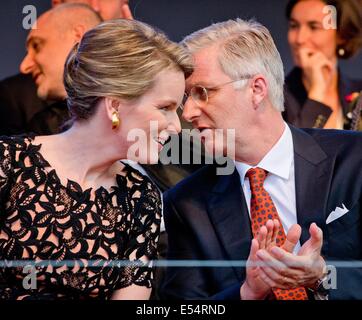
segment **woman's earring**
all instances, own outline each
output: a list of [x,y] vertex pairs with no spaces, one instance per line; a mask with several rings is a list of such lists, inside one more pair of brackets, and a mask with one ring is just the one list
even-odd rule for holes
[[119,127],[120,123],[120,120],[119,115],[117,110],[114,110],[112,114],[112,129],[115,130]]
[[345,49],[343,47],[339,47],[337,53],[338,51],[338,56],[341,57],[343,57],[345,54]]

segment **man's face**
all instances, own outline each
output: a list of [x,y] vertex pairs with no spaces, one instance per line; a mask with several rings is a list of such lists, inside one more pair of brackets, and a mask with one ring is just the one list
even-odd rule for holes
[[20,71],[25,74],[31,74],[37,86],[37,93],[40,98],[46,100],[59,100],[64,99],[66,95],[63,83],[63,78],[64,64],[68,54],[75,42],[75,39],[72,35],[71,31],[64,31],[60,32],[59,27],[52,20],[49,14],[45,14],[37,20],[37,29],[32,29],[27,39],[27,53],[20,66]]
[[120,18],[123,18],[123,14],[121,9],[123,4],[127,4],[129,0],[96,0],[94,5],[93,3],[93,8],[97,11],[103,19],[104,20],[108,20]]
[[122,9],[123,4],[128,4],[128,0],[53,0],[52,2],[53,6],[63,3],[83,3],[87,4],[95,10],[101,16],[103,20],[108,20],[121,18],[125,18]]
[[[225,84],[234,80],[223,72],[218,61],[218,46],[212,46],[199,50],[194,55],[194,73],[186,80],[186,93],[189,94],[192,87],[199,84],[208,90],[208,100],[207,104],[201,106],[196,104],[190,95],[184,106],[184,110],[182,115],[185,120],[192,123],[193,127],[199,129],[201,133],[201,137],[207,151],[226,155],[226,129],[244,128],[248,123],[250,118],[248,107],[250,104],[248,96],[248,86],[242,89],[235,89],[234,83]],[[223,139],[215,139],[215,135],[216,129],[222,129]],[[214,86],[219,88],[212,89]]]

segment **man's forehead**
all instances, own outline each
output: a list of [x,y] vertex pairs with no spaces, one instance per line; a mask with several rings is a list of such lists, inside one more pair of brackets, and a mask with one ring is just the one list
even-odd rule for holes
[[54,32],[54,24],[50,18],[50,16],[46,13],[38,18],[36,25],[36,28],[32,29],[31,30],[27,38],[27,42],[35,38],[43,38],[50,35]]
[[188,85],[199,84],[205,83],[209,80],[222,75],[223,73],[220,66],[218,58],[218,53],[212,48],[205,48],[198,51],[193,54],[194,67],[194,71],[190,77],[187,80]]

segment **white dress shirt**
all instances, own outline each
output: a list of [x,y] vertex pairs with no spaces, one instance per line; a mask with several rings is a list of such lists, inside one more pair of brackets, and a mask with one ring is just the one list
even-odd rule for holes
[[[259,167],[269,172],[265,180],[264,185],[265,190],[269,193],[277,210],[286,235],[291,226],[297,223],[296,206],[294,166],[294,152],[292,135],[289,127],[285,123],[285,128],[281,137],[273,147],[255,167]],[[251,193],[249,180],[246,176],[247,172],[252,166],[236,161],[235,165],[241,180],[241,185],[243,189],[250,217],[250,209]],[[298,251],[300,247],[299,241],[294,250],[294,254]]]

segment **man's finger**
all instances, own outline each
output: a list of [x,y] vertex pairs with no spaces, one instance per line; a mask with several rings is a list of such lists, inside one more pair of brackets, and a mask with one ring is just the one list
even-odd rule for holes
[[300,238],[301,234],[301,227],[297,224],[293,224],[287,233],[285,242],[281,247],[281,248],[290,253],[292,253]]
[[251,243],[251,247],[248,260],[251,262],[255,262],[257,259],[257,258],[256,254],[259,249],[259,244],[258,240],[254,238]]
[[323,231],[315,224],[317,223],[312,223],[309,229],[310,237],[311,235],[311,240],[314,244],[320,248],[322,248],[323,240]]
[[259,249],[265,249],[266,247],[266,239],[268,231],[266,226],[262,226],[259,231],[259,233],[257,237],[257,239],[259,243]]

